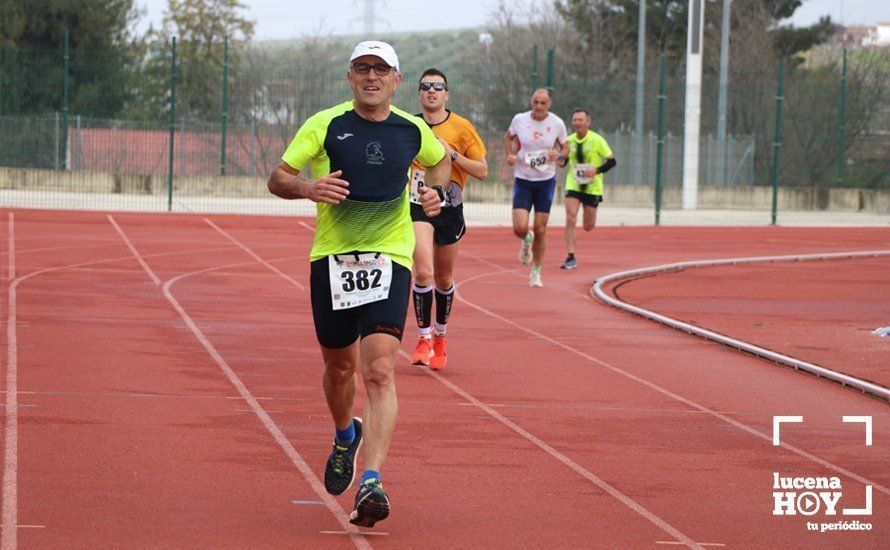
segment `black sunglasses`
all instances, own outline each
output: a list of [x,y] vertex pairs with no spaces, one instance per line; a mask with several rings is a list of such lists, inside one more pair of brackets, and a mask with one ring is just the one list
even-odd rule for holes
[[431,88],[436,91],[447,91],[447,87],[444,83],[434,82],[421,82],[419,85],[419,91],[429,91]]
[[378,76],[387,76],[392,70],[394,68],[384,63],[371,64],[362,62],[358,62],[351,65],[353,72],[359,74],[368,74],[372,68]]

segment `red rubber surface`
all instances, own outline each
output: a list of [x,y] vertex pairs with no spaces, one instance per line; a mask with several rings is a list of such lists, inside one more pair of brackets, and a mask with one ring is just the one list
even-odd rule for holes
[[[391,517],[360,538],[343,535],[337,507],[329,510],[269,429],[272,424],[319,478],[330,445],[331,426],[322,395],[320,355],[315,341],[307,290],[310,232],[295,219],[211,216],[219,232],[198,216],[115,213],[113,219],[161,284],[155,284],[105,214],[0,210],[0,266],[5,290],[13,261],[15,305],[5,291],[0,305],[6,374],[15,365],[18,393],[16,451],[18,545],[24,548],[149,547],[180,548],[517,548],[658,548],[678,539],[737,547],[881,548],[890,533],[890,409],[885,403],[597,304],[586,294],[594,278],[617,271],[679,260],[882,248],[889,239],[884,229],[802,229],[602,228],[580,237],[577,271],[561,272],[561,231],[552,228],[543,289],[528,288],[526,268],[516,264],[518,241],[504,228],[470,229],[457,270],[459,296],[449,327],[449,364],[438,376],[399,361],[400,419],[383,478],[395,506]],[[870,532],[810,533],[805,522],[851,520],[842,516],[773,517],[772,472],[793,476],[838,476],[843,482],[843,506],[858,508],[864,504],[864,483],[874,484]],[[805,423],[786,426],[781,438],[795,449],[771,445],[772,415],[804,415]],[[255,413],[219,365],[223,360],[263,410],[268,423]],[[874,445],[865,447],[862,424],[842,424],[842,415],[872,415]],[[164,294],[164,286],[219,356],[215,360]],[[354,495],[351,491],[335,500],[348,513]],[[18,346],[11,364],[10,333]],[[15,326],[6,325],[14,304]],[[292,280],[256,260],[258,256]]]
[[873,334],[876,328],[890,326],[890,256],[862,259],[843,259],[809,262],[784,262],[747,265],[697,267],[624,282],[614,291],[622,300],[664,315],[843,373],[890,388],[890,340]]

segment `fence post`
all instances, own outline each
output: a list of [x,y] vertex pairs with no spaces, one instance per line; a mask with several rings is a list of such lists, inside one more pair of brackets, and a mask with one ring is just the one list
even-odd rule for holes
[[176,37],[172,37],[172,44],[171,70],[170,79],[170,98],[169,109],[170,113],[169,120],[169,153],[168,176],[168,202],[167,200],[168,211],[172,211],[173,183],[174,161],[175,118],[175,95],[176,73]]
[[780,151],[782,139],[782,114],[783,92],[783,61],[781,58],[778,65],[775,126],[774,151],[772,170],[773,189],[772,198],[771,225],[775,225],[777,221],[777,211],[778,189],[780,166]]
[[57,170],[59,169],[60,149],[61,149],[60,138],[60,115],[58,111],[55,111],[54,116],[54,120],[55,124],[54,129],[55,150],[54,165],[54,169]]
[[532,90],[537,89],[538,77],[538,47],[536,43],[533,47],[532,73],[531,75],[532,81]]
[[547,76],[546,87],[548,91],[552,97],[553,85],[554,57],[554,49],[550,48],[547,52]]
[[712,177],[712,173],[714,168],[712,164],[713,154],[713,142],[714,140],[712,135],[708,133],[707,138],[707,158],[705,170],[705,182],[708,184],[714,184],[715,178]]
[[847,49],[843,48],[843,60],[841,80],[839,115],[838,155],[837,164],[837,184],[843,187],[844,179],[845,143],[845,109],[846,95],[847,73]]
[[69,92],[68,87],[69,59],[69,30],[66,25],[64,32],[63,83],[63,102],[62,111],[63,115],[62,128],[62,146],[64,149],[64,155],[65,169],[70,171],[70,158],[68,144],[68,110]]
[[665,89],[665,70],[664,57],[662,54],[659,59],[659,78],[658,101],[657,143],[656,168],[655,205],[655,225],[660,225],[660,216],[662,196],[662,181],[663,173],[662,169],[664,136],[664,113]]
[[228,82],[228,37],[224,37],[224,57],[223,72],[222,95],[222,116],[221,143],[221,159],[220,172],[223,177],[226,173],[226,141],[227,131],[228,109],[228,96],[227,92]]
[[82,171],[82,143],[81,120],[81,115],[76,115],[76,139],[77,147],[75,157],[75,167],[76,171]]
[[255,121],[251,118],[250,127],[249,142],[250,156],[249,175],[254,177],[255,163],[255,149],[254,151],[255,143]]

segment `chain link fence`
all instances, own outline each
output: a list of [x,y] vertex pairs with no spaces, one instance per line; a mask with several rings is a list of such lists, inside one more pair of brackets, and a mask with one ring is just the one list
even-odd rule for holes
[[[717,134],[717,76],[706,74],[701,89],[701,125],[697,147],[697,200],[693,208],[683,200],[685,87],[683,67],[647,67],[644,113],[645,135],[634,135],[636,81],[585,73],[578,60],[562,60],[531,45],[520,66],[501,62],[481,43],[464,47],[464,60],[441,52],[400,49],[404,79],[393,103],[410,112],[420,111],[415,84],[423,70],[433,65],[447,72],[450,91],[449,108],[473,121],[488,146],[489,179],[467,184],[468,215],[476,222],[508,223],[512,188],[512,170],[504,160],[503,135],[514,113],[528,109],[531,92],[538,86],[552,89],[553,111],[566,121],[570,133],[572,109],[582,107],[591,110],[594,129],[609,141],[619,165],[607,175],[604,213],[618,223],[653,223],[663,210],[662,224],[712,218],[761,223],[823,213],[843,213],[848,221],[890,214],[890,51],[881,49],[830,52],[817,67],[733,67],[727,90],[727,135]],[[153,52],[135,66],[117,63],[111,53],[21,50],[0,46],[0,205],[15,206],[286,213],[314,211],[311,207],[270,198],[264,183],[302,122],[314,113],[352,97],[346,79],[348,46],[335,41],[290,49],[234,48],[216,71],[181,62],[174,68],[171,48]]]

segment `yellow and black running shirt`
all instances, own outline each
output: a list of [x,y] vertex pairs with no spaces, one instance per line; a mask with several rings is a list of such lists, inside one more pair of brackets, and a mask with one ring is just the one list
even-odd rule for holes
[[299,130],[281,160],[297,171],[311,163],[312,176],[316,179],[338,170],[344,171],[339,178],[350,183],[348,198],[335,205],[317,202],[316,234],[310,256],[311,262],[334,254],[353,252],[382,252],[390,255],[393,261],[411,269],[415,241],[409,206],[407,182],[409,168],[415,158],[425,167],[433,166],[444,158],[444,148],[423,120],[394,107],[386,120],[377,122],[365,120],[355,112],[353,102],[349,101],[312,115]]
[[577,181],[575,173],[580,164],[582,168],[601,166],[613,153],[605,139],[594,131],[588,131],[584,138],[579,138],[577,132],[572,134],[568,137],[569,157],[565,188],[568,191],[576,191],[588,194],[603,195],[603,174],[597,174],[587,185],[581,184]]

